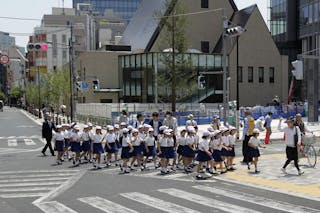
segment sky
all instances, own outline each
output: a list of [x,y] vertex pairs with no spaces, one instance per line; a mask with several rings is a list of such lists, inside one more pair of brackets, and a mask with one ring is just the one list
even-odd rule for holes
[[[16,37],[16,44],[19,46],[26,47],[28,40],[28,35],[33,32],[33,28],[40,25],[40,21],[44,14],[51,14],[52,7],[62,7],[63,0],[9,0],[0,7],[0,31],[9,32],[12,36]],[[235,0],[236,3],[239,9],[244,8],[253,4],[257,4],[267,24],[267,15],[268,11],[267,6],[267,2],[270,0]],[[10,20],[2,17],[18,17],[36,19],[40,19],[38,20]],[[72,7],[72,0],[64,0],[64,7]]]

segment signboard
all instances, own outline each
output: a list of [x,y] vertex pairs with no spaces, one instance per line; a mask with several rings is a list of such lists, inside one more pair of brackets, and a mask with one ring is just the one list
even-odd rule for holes
[[47,72],[47,66],[34,66],[30,67],[30,77],[34,77],[33,76],[38,74],[38,70],[39,72],[39,74],[46,74]]
[[88,90],[89,86],[90,85],[86,82],[82,82],[82,90]]
[[5,54],[1,54],[0,57],[0,63],[3,64],[8,64],[10,60],[9,56]]

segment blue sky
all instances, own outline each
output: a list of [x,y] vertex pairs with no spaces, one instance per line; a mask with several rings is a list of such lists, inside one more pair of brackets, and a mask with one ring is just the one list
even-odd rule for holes
[[[42,18],[43,14],[51,14],[51,7],[57,7],[62,6],[62,0],[10,0],[3,4],[0,8],[0,17],[22,17],[40,19]],[[15,36],[17,45],[25,47],[27,43],[28,39],[28,34],[32,33],[34,27],[40,25],[40,21],[11,20],[0,18],[0,31],[3,31],[13,33],[12,36]],[[256,3],[264,16],[265,20],[267,20],[267,2],[270,0],[234,0],[239,8],[240,9]],[[65,7],[72,7],[72,0],[64,0]]]

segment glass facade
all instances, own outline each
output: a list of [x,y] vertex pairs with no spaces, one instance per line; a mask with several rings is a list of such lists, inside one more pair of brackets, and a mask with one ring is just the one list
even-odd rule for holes
[[[170,60],[172,56],[172,53],[145,53],[141,54],[136,54],[119,56],[119,60],[121,64],[121,70],[123,77],[123,102],[130,102],[154,103],[156,99],[161,103],[170,102],[171,94],[171,80],[167,80],[172,78],[170,70],[171,66]],[[222,56],[219,54],[205,54],[187,53],[185,54],[176,54],[176,70],[177,88],[176,90],[177,102],[222,102],[222,74],[208,75],[202,73],[213,71],[222,71]],[[198,90],[197,80],[200,73],[204,75],[206,79],[205,90]]]
[[[132,17],[133,16],[142,0],[73,0],[73,8],[77,8],[77,4],[82,3],[86,4],[90,4],[91,6],[92,11],[97,12],[101,15],[104,15],[106,11],[111,10],[116,15],[120,17],[129,21]],[[80,7],[80,9],[87,10],[87,8],[85,7]]]
[[281,35],[277,37],[274,38],[277,40],[285,40],[287,31],[287,13],[288,15],[287,6],[287,0],[271,0],[271,20],[270,22],[271,32],[273,36]]
[[299,8],[300,6],[299,22],[301,27],[302,26],[309,25],[320,21],[320,1],[318,0],[301,0],[300,3]]

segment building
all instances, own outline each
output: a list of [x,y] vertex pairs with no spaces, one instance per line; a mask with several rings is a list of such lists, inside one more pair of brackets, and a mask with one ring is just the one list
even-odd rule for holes
[[[286,102],[288,94],[288,60],[286,56],[282,56],[276,46],[258,8],[254,5],[239,11],[232,0],[221,0],[215,1],[211,0],[203,1],[186,0],[181,2],[189,9],[188,12],[197,14],[188,19],[188,23],[186,31],[190,50],[197,50],[198,54],[193,53],[191,57],[197,59],[194,64],[196,64],[195,68],[198,74],[221,68],[221,60],[220,62],[220,67],[214,65],[221,59],[222,49],[222,42],[221,38],[222,32],[222,11],[210,12],[203,11],[213,11],[219,8],[226,8],[226,14],[230,22],[233,23],[230,27],[239,25],[246,29],[246,32],[239,36],[238,43],[239,48],[237,51],[236,38],[230,38],[227,45],[229,77],[229,100],[235,100],[237,91],[237,74],[239,78],[240,105],[251,105],[271,103],[274,96],[279,96],[282,101]],[[162,29],[157,20],[148,19],[142,17],[152,17],[155,11],[163,7],[164,1],[154,0],[146,0],[142,2],[140,7],[127,28],[120,43],[126,45],[130,45],[133,52],[146,53],[141,56],[136,54],[129,56],[120,56],[120,60],[122,65],[122,74],[124,78],[122,86],[123,90],[122,98],[124,102],[155,102],[155,98],[158,94],[153,98],[147,95],[147,90],[151,87],[143,85],[145,78],[143,73],[150,72],[150,76],[156,76],[155,72],[160,73],[159,67],[153,66],[147,66],[147,72],[145,67],[140,65],[146,64],[145,59],[152,53],[163,53],[163,51],[171,47],[166,45],[163,41],[167,35]],[[204,91],[193,90],[188,99],[181,99],[181,101],[222,102],[222,80],[221,75],[205,75],[208,83]],[[127,60],[130,65],[128,70],[123,64]],[[170,15],[170,11],[164,8],[163,14]],[[198,85],[195,77],[191,87]],[[152,82],[153,88],[156,77],[147,81]],[[161,59],[157,58],[157,63],[161,63]],[[191,98],[194,96],[202,97],[197,99]],[[122,57],[128,57],[123,61]],[[132,82],[128,86],[126,82]],[[164,69],[168,72],[168,67]]]
[[[289,63],[297,59],[302,60],[303,61],[304,79],[301,81],[295,81],[296,86],[295,93],[297,100],[303,101],[308,100],[308,105],[313,107],[309,110],[314,118],[318,118],[317,114],[317,107],[319,99],[318,95],[320,91],[319,82],[320,75],[318,75],[319,71],[320,25],[320,2],[317,0],[289,0],[271,0],[271,32],[276,43],[281,53],[289,56]],[[291,77],[291,66],[288,73]]]
[[110,15],[110,14],[115,16],[126,20],[129,22],[129,21],[135,13],[140,4],[141,0],[87,0],[73,0],[73,8],[74,8],[79,11],[91,11],[96,14],[98,14],[101,16]]
[[15,38],[9,35],[9,33],[0,31],[0,50],[5,50],[12,46],[15,46]]

